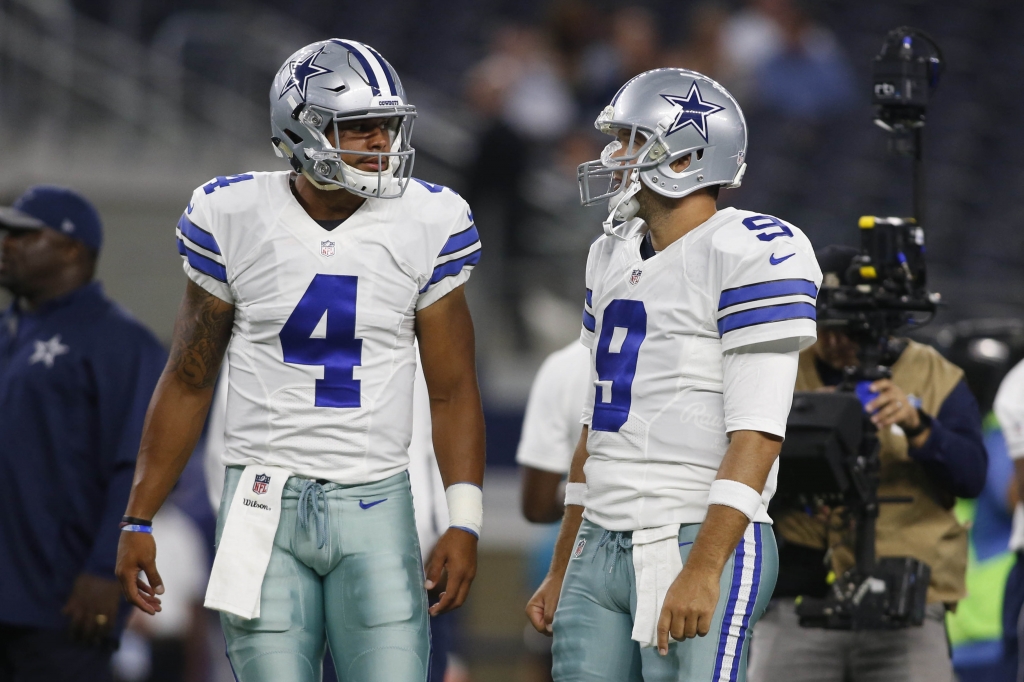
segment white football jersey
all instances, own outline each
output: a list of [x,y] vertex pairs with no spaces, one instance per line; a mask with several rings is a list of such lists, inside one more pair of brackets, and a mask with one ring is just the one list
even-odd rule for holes
[[282,467],[299,476],[349,484],[379,481],[408,468],[415,358],[414,315],[466,281],[480,256],[480,241],[467,203],[450,189],[420,181],[411,182],[403,198],[369,199],[350,217],[329,232],[310,217],[290,192],[289,172],[251,173],[217,178],[196,189],[176,232],[186,274],[205,290],[235,306],[235,319],[227,357],[230,368],[225,429],[225,465],[265,464]]
[[549,472],[567,474],[582,430],[580,421],[590,379],[590,353],[587,347],[575,340],[567,346],[549,355],[542,364],[534,380],[526,408],[520,441],[517,449],[516,460],[518,464]]
[[[723,395],[723,353],[763,343],[791,339],[802,349],[816,339],[815,300],[822,279],[810,242],[796,227],[772,217],[726,207],[661,252],[644,259],[640,248],[651,249],[644,229],[636,229],[628,240],[605,235],[592,245],[587,264],[587,292],[581,341],[591,349],[591,383],[583,420],[589,427],[585,517],[608,530],[632,530],[669,524],[703,522],[707,495],[728,446]],[[770,523],[766,510],[776,485],[777,463],[764,490],[764,503],[756,520]],[[782,395],[792,395],[792,385]]]

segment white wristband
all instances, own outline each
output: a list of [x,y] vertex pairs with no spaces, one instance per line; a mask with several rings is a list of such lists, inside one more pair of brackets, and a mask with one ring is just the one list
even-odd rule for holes
[[728,506],[741,512],[752,521],[762,505],[762,495],[752,488],[737,481],[725,479],[717,479],[712,484],[709,491],[707,504]]
[[483,513],[481,488],[472,483],[460,482],[449,486],[445,491],[450,520],[449,527],[463,530],[470,533],[479,538],[482,526]]
[[584,506],[584,495],[587,489],[587,483],[574,483],[570,482],[565,484],[564,503],[565,506],[573,505],[578,506]]

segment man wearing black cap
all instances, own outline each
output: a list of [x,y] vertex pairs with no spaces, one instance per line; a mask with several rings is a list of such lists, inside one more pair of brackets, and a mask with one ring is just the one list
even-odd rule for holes
[[[924,625],[896,630],[841,631],[799,627],[793,598],[802,595],[823,597],[828,589],[827,574],[841,575],[853,565],[852,539],[838,512],[821,509],[793,509],[773,511],[781,565],[771,607],[754,629],[749,682],[944,682],[953,679],[944,614],[966,595],[965,572],[968,557],[967,528],[959,523],[952,509],[956,497],[977,498],[986,483],[987,463],[978,405],[963,378],[963,371],[930,347],[907,339],[891,338],[887,344],[892,378],[875,381],[861,399],[878,431],[881,464],[879,498],[891,501],[880,505],[876,531],[876,556],[911,556],[929,565],[931,572]],[[846,330],[819,315],[818,342],[800,354],[797,391],[832,390],[844,379],[843,368],[860,364],[860,345]],[[822,289],[842,284],[858,250],[831,245],[815,253],[824,276]]]
[[113,572],[121,517],[128,497],[145,410],[167,355],[152,333],[105,296],[94,275],[103,232],[98,214],[86,200],[68,189],[41,186],[30,189],[9,208],[0,208],[0,284],[14,299],[0,321],[0,681],[110,680],[109,659],[127,612]]

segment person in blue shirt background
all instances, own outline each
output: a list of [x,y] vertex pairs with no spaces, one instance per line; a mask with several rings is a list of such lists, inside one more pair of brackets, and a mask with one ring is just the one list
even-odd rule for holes
[[111,680],[109,660],[128,611],[113,572],[121,518],[129,494],[141,432],[148,403],[166,359],[166,352],[151,332],[110,299],[93,277],[102,241],[102,226],[96,210],[82,196],[61,187],[39,186],[30,189],[9,208],[0,208],[0,284],[14,299],[0,320],[0,681]]

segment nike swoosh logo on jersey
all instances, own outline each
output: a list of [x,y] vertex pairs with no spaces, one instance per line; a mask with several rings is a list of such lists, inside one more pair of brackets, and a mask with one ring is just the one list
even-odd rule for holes
[[363,500],[359,500],[359,504],[360,508],[365,510],[387,501],[388,498],[385,498],[368,503],[364,503]]
[[784,256],[780,258],[776,258],[773,253],[770,257],[770,265],[777,265],[781,263],[794,256],[795,252],[788,255]]

